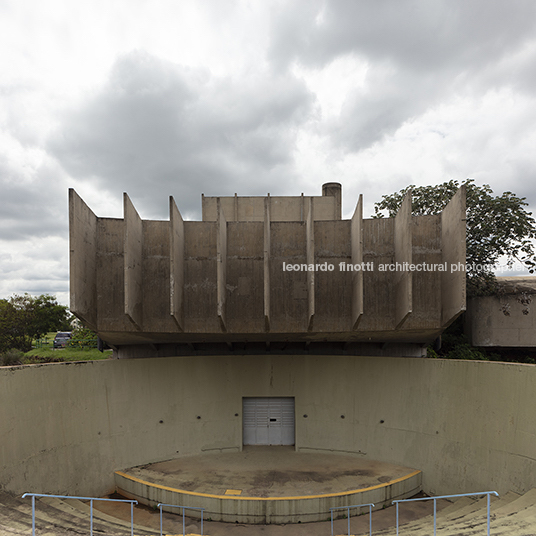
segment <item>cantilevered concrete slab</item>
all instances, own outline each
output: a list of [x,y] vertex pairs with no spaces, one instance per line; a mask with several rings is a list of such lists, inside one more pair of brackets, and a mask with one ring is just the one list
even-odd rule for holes
[[396,218],[363,219],[363,201],[361,195],[351,219],[341,220],[341,189],[337,183],[324,184],[322,196],[271,197],[203,197],[203,221],[183,221],[175,202],[170,198],[170,221],[143,220],[125,193],[123,218],[98,218],[72,189],[70,200],[71,310],[115,349],[118,357],[272,352],[348,354],[355,355],[419,355],[465,308],[465,248],[465,189],[458,192],[441,215],[411,216],[411,194],[405,199]]

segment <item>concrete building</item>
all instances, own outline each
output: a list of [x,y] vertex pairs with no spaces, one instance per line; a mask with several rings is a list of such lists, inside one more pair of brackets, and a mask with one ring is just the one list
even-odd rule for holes
[[462,188],[439,216],[411,216],[411,194],[407,195],[396,218],[364,219],[361,196],[350,220],[341,219],[341,186],[336,183],[324,184],[322,197],[202,197],[203,221],[184,221],[171,197],[169,221],[143,221],[125,193],[123,219],[98,218],[72,189],[70,195],[71,311],[115,349],[117,357],[127,357],[277,352],[365,355],[423,355],[423,351],[465,308],[465,240],[465,193]]

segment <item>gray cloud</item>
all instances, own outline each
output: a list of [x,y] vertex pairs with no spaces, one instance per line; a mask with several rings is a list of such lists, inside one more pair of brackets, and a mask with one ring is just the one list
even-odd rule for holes
[[152,214],[166,210],[168,194],[176,194],[181,209],[188,211],[199,207],[200,192],[228,192],[232,188],[253,193],[264,192],[267,183],[293,179],[292,158],[296,129],[309,118],[314,109],[314,99],[303,83],[290,75],[268,76],[253,72],[241,80],[215,77],[205,70],[187,68],[161,60],[143,52],[133,52],[116,61],[107,85],[95,94],[91,101],[68,115],[49,143],[49,148],[69,174],[76,179],[86,179],[108,189],[128,191],[132,198],[143,199],[144,208]]
[[[534,69],[531,55],[517,60],[517,70],[507,69],[501,63],[507,63],[529,44],[534,44],[534,31],[536,27],[536,3],[522,0],[511,2],[476,0],[469,2],[398,0],[382,0],[375,2],[360,2],[337,0],[313,3],[306,0],[293,4],[293,9],[279,13],[274,19],[270,58],[282,71],[294,62],[313,68],[322,68],[339,56],[352,55],[367,62],[369,66],[365,87],[357,89],[349,94],[339,119],[327,126],[326,134],[330,135],[334,143],[351,151],[359,151],[392,134],[406,121],[422,113],[445,97],[488,89],[491,82],[498,86],[524,84],[533,77]],[[303,7],[306,17],[295,16]]]

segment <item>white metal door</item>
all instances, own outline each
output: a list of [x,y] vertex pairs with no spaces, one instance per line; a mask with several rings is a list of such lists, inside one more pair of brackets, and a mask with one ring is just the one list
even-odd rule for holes
[[271,397],[259,398],[243,398],[243,445],[295,445],[295,440],[294,429],[295,425],[294,412],[294,398],[290,397],[279,398]]

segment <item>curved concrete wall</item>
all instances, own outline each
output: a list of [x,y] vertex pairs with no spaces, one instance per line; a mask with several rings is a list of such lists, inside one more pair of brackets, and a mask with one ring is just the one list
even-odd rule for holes
[[296,409],[296,447],[302,449],[353,452],[365,457],[422,469],[424,491],[437,494],[488,490],[524,492],[536,485],[536,366],[513,364],[422,359],[331,356],[266,356],[227,356],[100,361],[0,368],[0,486],[7,491],[101,495],[114,489],[114,470],[178,456],[221,449],[241,449],[242,439],[242,396],[294,396]]

